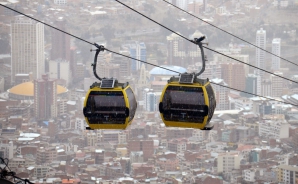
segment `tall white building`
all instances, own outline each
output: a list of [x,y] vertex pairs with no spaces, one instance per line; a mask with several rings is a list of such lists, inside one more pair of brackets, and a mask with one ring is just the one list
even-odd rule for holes
[[70,62],[66,60],[58,59],[50,61],[49,62],[49,77],[53,79],[61,79],[65,81],[66,86],[68,86],[70,84],[71,80],[71,76],[72,76],[70,68]]
[[[261,48],[264,49],[266,49],[266,31],[262,28],[256,32],[256,45]],[[262,69],[266,69],[265,51],[262,50],[258,48],[256,48],[256,66]],[[261,70],[256,70],[256,74],[262,76],[264,75],[264,72],[260,71]]]
[[[285,80],[277,76],[273,75],[271,75],[271,79],[272,83],[271,85],[272,89],[272,97],[279,97],[283,95],[283,86],[284,86],[283,84]],[[281,76],[283,76],[283,73],[281,72],[274,72],[274,74]]]
[[150,112],[157,111],[158,111],[158,106],[161,94],[161,92],[153,92],[153,91],[151,88],[148,92],[145,88],[144,92],[146,92],[144,96],[144,106],[145,110]]
[[16,74],[27,74],[32,72],[33,79],[40,78],[43,73],[45,73],[45,67],[44,44],[44,25],[33,20],[22,16],[17,16],[11,23],[11,82],[14,83]]
[[[272,41],[272,53],[278,56],[280,56],[281,52],[281,39],[279,38],[274,38]],[[272,56],[272,70],[274,70],[275,71],[280,69],[280,58],[273,55]]]

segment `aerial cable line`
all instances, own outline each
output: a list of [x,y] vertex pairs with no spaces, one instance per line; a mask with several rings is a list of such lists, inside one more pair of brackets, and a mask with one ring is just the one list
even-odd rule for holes
[[[57,28],[49,25],[43,22],[33,18],[30,16],[24,14],[13,9],[9,8],[9,9],[25,16],[32,19],[37,21],[52,28],[53,28],[66,34],[73,37],[90,44],[94,46],[97,44],[93,43],[92,43],[76,36],[72,34],[68,33]],[[280,102],[286,104],[292,105],[298,107],[298,105],[297,105],[290,103],[277,100],[270,98],[255,94],[248,92],[233,88],[219,84],[212,82],[211,83],[213,84],[230,89],[241,92],[252,95],[259,97],[265,98],[270,100]],[[104,49],[112,53],[138,61],[154,66],[170,71],[180,74],[182,74],[181,73],[164,67],[147,62],[131,57],[108,49],[106,48]],[[6,8],[8,8],[7,6],[0,4],[2,6]],[[190,41],[192,41],[191,39]]]
[[241,38],[240,37],[233,34],[207,21],[205,21],[205,20],[194,15],[185,10],[184,10],[177,6],[165,0],[162,0],[165,2],[182,11],[202,21],[205,23],[209,24],[209,25],[214,27],[240,40],[261,50],[266,52],[274,56],[279,58],[292,64],[298,66],[298,64],[295,63],[286,59],[271,52],[256,45]]
[[94,45],[94,44],[81,38],[80,38],[69,33],[57,28],[46,23],[34,18],[23,13],[11,8],[0,3],[0,5],[15,12],[27,17],[41,23],[50,27],[64,33],[68,35],[76,38],[87,43]]
[[[298,82],[287,78],[273,73],[268,71],[264,69],[262,69],[258,67],[244,62],[229,56],[217,51],[205,46],[202,47],[214,52],[227,57],[234,60],[242,63],[249,66],[260,70],[273,75],[284,79],[292,82],[298,84]],[[194,41],[189,39],[182,35],[165,26],[158,22],[141,13],[138,11],[123,3],[118,0],[114,0],[126,7],[137,13],[146,18],[159,25],[173,33],[179,36],[192,43],[194,43]]]
[[[95,44],[81,38],[69,33],[57,28],[46,23],[34,18],[23,13],[11,8],[6,6],[2,4],[0,4],[2,6],[11,10],[27,17],[41,23],[50,27],[61,32],[63,32],[63,33],[68,35],[85,42],[94,46]],[[154,66],[168,70],[173,72],[177,72],[176,71],[168,69],[164,67],[153,64],[140,60],[138,60],[138,59],[127,56],[128,57],[131,59],[133,59],[137,61],[138,61]],[[126,56],[124,55],[123,54],[112,51],[106,48],[104,49],[106,50],[113,53],[123,56]]]

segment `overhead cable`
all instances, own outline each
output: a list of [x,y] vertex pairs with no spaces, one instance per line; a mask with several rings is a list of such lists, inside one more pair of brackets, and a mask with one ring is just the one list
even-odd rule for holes
[[209,22],[204,20],[205,19],[200,18],[177,6],[171,3],[166,0],[162,0],[165,2],[182,11],[202,21],[207,24],[216,28],[242,41],[257,48],[274,56],[279,58],[292,64],[298,66],[298,64],[297,64],[282,57],[275,54],[252,43],[245,40],[240,37],[233,34]]
[[[260,70],[270,74],[284,79],[292,82],[298,84],[298,82],[287,78],[276,74],[268,71],[264,69],[262,69],[258,67],[244,62],[229,56],[215,50],[205,46],[202,47],[214,52],[227,57],[236,61],[240,62],[244,64]],[[143,14],[127,5],[122,2],[118,0],[114,0],[126,7],[137,13],[146,18],[159,25],[173,33],[188,41],[192,43],[194,43],[193,41],[178,33],[169,28],[154,20]]]
[[[131,57],[108,49],[106,48],[104,49],[112,53],[138,61],[154,66],[170,71],[180,74],[181,74],[180,72],[169,69],[164,67],[147,62]],[[241,92],[248,94],[254,95],[255,96],[264,98],[270,100],[280,102],[286,104],[292,105],[298,107],[298,105],[297,105],[290,103],[277,100],[270,98],[255,94],[240,90],[226,86],[212,82],[211,83],[213,84],[230,89]],[[96,45],[88,41],[78,37],[74,35],[61,30],[55,27],[49,25],[43,22],[33,18],[27,15],[25,16],[29,18],[30,18],[39,22],[50,27],[62,32],[75,38],[90,44],[92,45]],[[9,8],[11,10],[21,14],[24,15],[24,14],[13,9]],[[2,6],[6,8],[8,8],[7,6],[0,4]]]

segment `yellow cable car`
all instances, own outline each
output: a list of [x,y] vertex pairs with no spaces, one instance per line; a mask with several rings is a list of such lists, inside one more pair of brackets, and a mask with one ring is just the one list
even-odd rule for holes
[[216,107],[216,102],[214,93],[211,85],[208,79],[199,79],[198,76],[205,71],[205,58],[203,49],[201,41],[206,37],[202,37],[198,39],[195,39],[194,43],[198,44],[201,50],[203,65],[201,70],[198,74],[192,73],[186,73],[171,77],[167,84],[163,90],[160,98],[159,109],[161,117],[166,126],[169,127],[195,128],[203,130],[211,130],[213,127],[210,122]]
[[100,80],[99,84],[96,82],[91,85],[89,90],[86,95],[84,103],[83,113],[86,121],[89,126],[85,129],[125,129],[132,121],[136,112],[137,104],[134,94],[131,88],[128,83],[118,83],[117,79],[112,78],[108,79],[104,78],[102,79],[97,75],[96,70],[97,57],[99,52],[104,50],[104,46],[94,45],[97,47],[94,61],[93,65],[93,71],[96,78]]

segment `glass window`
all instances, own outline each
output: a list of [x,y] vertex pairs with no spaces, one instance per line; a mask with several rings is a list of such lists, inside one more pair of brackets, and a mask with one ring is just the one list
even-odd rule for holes
[[120,91],[91,91],[88,97],[86,108],[84,108],[84,114],[88,119],[90,124],[121,124],[125,123],[126,116],[125,115],[125,109],[126,107],[123,93]]
[[214,113],[214,111],[216,107],[216,101],[213,89],[211,85],[209,83],[206,87],[207,95],[208,93],[209,107],[208,118],[207,123],[209,123]]
[[209,108],[205,104],[204,94],[202,88],[200,87],[173,86],[168,86],[165,92],[162,102],[163,111],[164,119],[168,121],[192,122],[198,123],[202,123],[204,119],[204,116],[206,116]]
[[129,121],[131,121],[134,117],[136,111],[137,105],[135,97],[133,92],[129,86],[126,90],[126,93],[129,100],[129,114],[130,118]]

